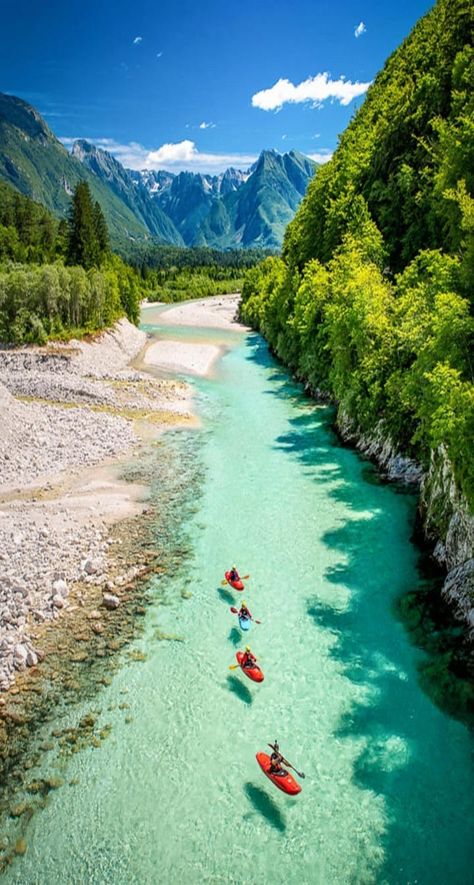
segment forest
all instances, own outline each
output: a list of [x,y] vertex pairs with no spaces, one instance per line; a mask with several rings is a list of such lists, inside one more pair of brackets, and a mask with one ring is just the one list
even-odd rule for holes
[[87,183],[80,181],[75,190],[68,219],[58,220],[45,208],[17,192],[9,185],[0,182],[0,341],[13,344],[44,343],[48,340],[78,337],[105,328],[124,315],[137,324],[141,300],[176,301],[241,290],[243,271],[263,258],[260,250],[222,253],[216,250],[178,248],[150,243],[146,250],[131,251],[130,263],[111,251],[107,227],[101,207],[93,200]]
[[349,419],[357,431],[382,432],[402,450],[427,465],[434,450],[441,446],[448,452],[458,485],[472,507],[474,503],[474,387],[473,383],[474,167],[474,6],[466,0],[439,0],[387,62],[368,91],[367,98],[341,138],[332,160],[318,170],[296,215],[287,228],[282,257],[270,257],[247,272],[243,288],[241,318],[263,333],[276,355],[315,391],[324,392],[338,404],[338,417]]

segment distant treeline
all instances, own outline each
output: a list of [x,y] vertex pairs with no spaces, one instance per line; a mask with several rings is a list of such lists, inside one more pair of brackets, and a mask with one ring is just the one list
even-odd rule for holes
[[137,245],[131,246],[126,258],[130,264],[138,269],[158,269],[165,270],[173,268],[179,269],[213,267],[230,268],[242,271],[255,265],[272,253],[268,250],[258,249],[233,249],[222,251],[206,247],[183,247],[161,244]]
[[221,252],[207,248],[188,249],[149,244],[146,248],[130,247],[133,258],[129,263],[111,252],[107,226],[99,204],[93,202],[87,182],[80,182],[75,189],[68,219],[57,220],[47,209],[0,182],[0,341],[15,343],[42,343],[51,338],[68,338],[104,328],[124,315],[137,324],[141,300],[177,301],[240,290],[244,270],[255,265],[266,253],[259,250]]
[[168,302],[179,301],[241,291],[245,271],[254,266],[271,253],[261,249],[221,251],[207,247],[197,247],[185,248],[166,245],[152,245],[143,250],[140,262],[137,255],[132,261],[149,291],[148,299]]

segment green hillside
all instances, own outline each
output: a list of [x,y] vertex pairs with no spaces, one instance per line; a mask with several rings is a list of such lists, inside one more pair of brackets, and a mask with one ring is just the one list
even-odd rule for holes
[[426,465],[440,445],[449,455],[460,490],[474,503],[474,418],[472,290],[474,274],[474,5],[466,0],[439,0],[387,62],[370,89],[364,103],[342,137],[331,162],[319,169],[285,235],[283,260],[269,259],[248,274],[243,295],[242,317],[264,333],[277,354],[315,389],[322,389],[338,402],[340,420],[350,420],[356,432],[379,432]]
[[53,134],[39,113],[23,99],[0,93],[0,179],[47,208],[60,218],[68,213],[72,192],[81,179],[89,184],[93,196],[100,204],[105,215],[114,247],[125,254],[131,242],[155,240],[162,243],[223,249],[234,248],[251,248],[280,249],[287,225],[304,195],[317,165],[294,151],[281,155],[274,151],[263,151],[252,169],[244,172],[230,168],[218,177],[183,171],[177,175],[161,172],[133,172],[126,169],[109,153],[83,140],[75,141],[71,155]]
[[148,235],[145,225],[137,219],[133,211],[97,176],[93,174],[69,153],[53,134],[37,111],[22,99],[0,93],[0,178],[9,183],[17,190],[42,204],[56,215],[64,217],[69,210],[72,192],[79,180],[86,180],[90,186],[93,196],[102,206],[110,231],[112,241],[117,244],[128,238],[144,238]]

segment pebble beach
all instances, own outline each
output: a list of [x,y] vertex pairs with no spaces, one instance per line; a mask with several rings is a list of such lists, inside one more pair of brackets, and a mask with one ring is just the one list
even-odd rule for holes
[[114,328],[90,340],[0,351],[0,692],[10,688],[19,672],[36,666],[44,654],[37,640],[40,625],[57,620],[68,607],[71,588],[102,587],[104,608],[119,606],[118,589],[146,569],[146,563],[130,563],[117,574],[114,542],[110,536],[110,525],[146,511],[147,486],[121,479],[121,465],[139,452],[166,427],[192,422],[189,390],[185,382],[151,377],[132,365],[147,345],[147,335],[123,319]]

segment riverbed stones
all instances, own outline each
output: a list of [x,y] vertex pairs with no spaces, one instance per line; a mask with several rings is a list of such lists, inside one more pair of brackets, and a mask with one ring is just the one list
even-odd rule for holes
[[58,579],[53,582],[52,588],[55,594],[65,598],[68,594],[68,587],[66,583],[63,579]]
[[[114,328],[100,335],[92,342],[73,342],[53,346],[0,350],[0,409],[2,416],[2,431],[0,435],[0,494],[8,495],[0,509],[0,691],[7,689],[21,671],[29,666],[23,653],[14,654],[15,645],[26,646],[28,656],[30,632],[35,626],[58,620],[68,605],[67,599],[79,583],[116,590],[109,564],[115,559],[108,526],[100,521],[94,507],[87,518],[61,496],[61,476],[67,478],[107,459],[132,453],[138,443],[132,419],[141,412],[152,417],[155,412],[161,421],[168,408],[171,421],[177,421],[189,408],[189,388],[182,382],[154,378],[128,367],[129,360],[137,356],[146,341],[146,335],[126,320],[121,320]],[[124,584],[133,577],[127,573]],[[33,648],[29,660],[35,661]]]
[[108,610],[113,610],[118,608],[120,604],[120,600],[118,596],[110,593],[103,593],[103,603],[104,607]]

